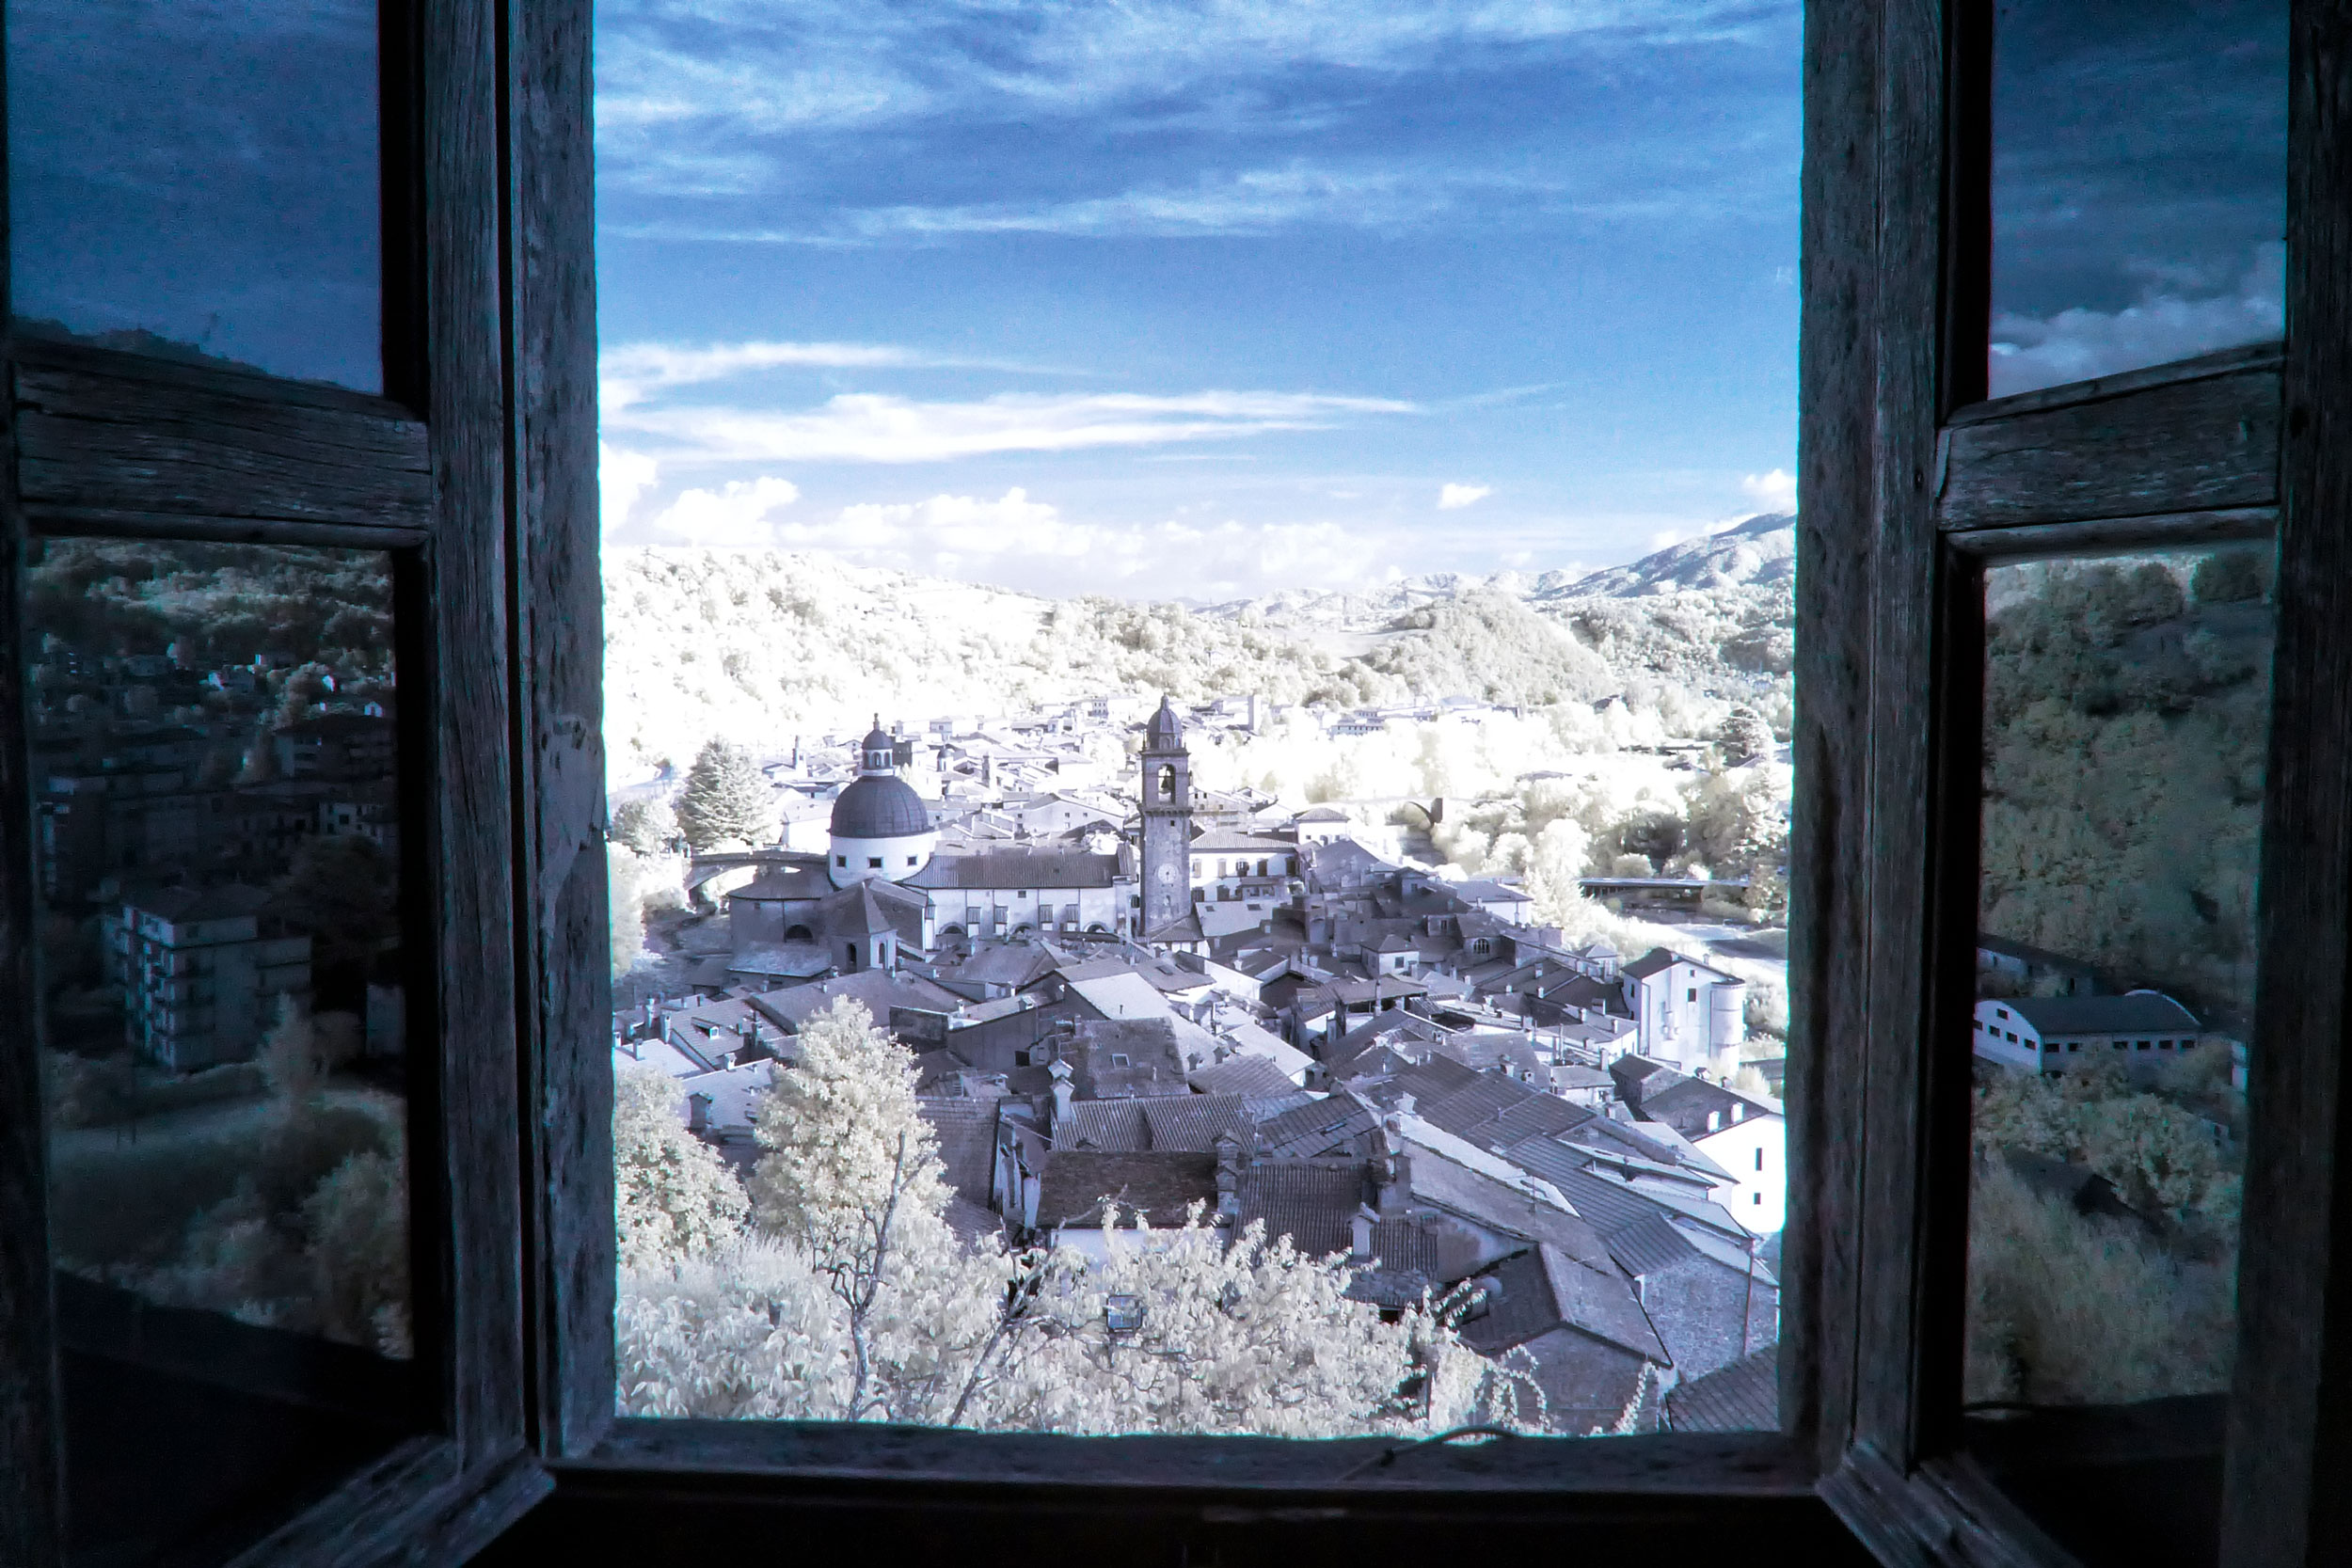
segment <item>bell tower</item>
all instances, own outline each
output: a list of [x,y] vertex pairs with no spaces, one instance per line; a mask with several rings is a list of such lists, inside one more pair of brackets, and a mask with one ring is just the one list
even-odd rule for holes
[[1189,797],[1189,758],[1183,740],[1182,725],[1166,697],[1148,723],[1140,760],[1142,836],[1141,854],[1142,905],[1139,935],[1146,936],[1186,916],[1191,910],[1190,843],[1193,835]]

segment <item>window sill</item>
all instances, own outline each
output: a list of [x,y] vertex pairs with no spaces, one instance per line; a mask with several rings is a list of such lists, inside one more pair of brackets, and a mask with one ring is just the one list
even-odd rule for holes
[[637,1478],[649,1482],[701,1476],[722,1481],[850,1482],[864,1486],[1021,1487],[1160,1494],[1243,1493],[1336,1498],[1393,1493],[1810,1497],[1817,1479],[1809,1458],[1781,1433],[1674,1433],[1618,1438],[1524,1438],[1413,1447],[1385,1437],[1306,1441],[1277,1438],[1151,1435],[1091,1437],[1029,1433],[985,1433],[871,1424],[624,1419],[586,1454],[551,1465],[566,1487]]

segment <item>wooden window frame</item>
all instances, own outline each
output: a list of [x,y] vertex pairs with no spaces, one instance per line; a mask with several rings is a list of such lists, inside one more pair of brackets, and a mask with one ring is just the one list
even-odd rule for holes
[[[381,8],[384,396],[10,335],[0,342],[0,1014],[32,1017],[35,904],[21,645],[26,546],[32,536],[101,535],[381,548],[391,552],[402,685],[403,911],[412,965],[411,1221],[422,1430],[235,1559],[248,1564],[458,1560],[485,1544],[551,1487],[539,1456],[580,1424],[549,1342],[582,1339],[549,1279],[582,1245],[559,1227],[579,1206],[525,1200],[569,1181],[582,1148],[609,1148],[609,1101],[549,1100],[544,1040],[605,1034],[604,928],[588,4],[585,0],[384,0]],[[0,1041],[0,1561],[46,1565],[63,1561],[65,1457],[44,1190],[44,1136],[34,1033],[13,1028]],[[584,1265],[611,1269],[609,1214]]]
[[[387,396],[380,399],[77,348],[7,342],[0,640],[17,639],[27,533],[96,532],[388,546],[399,552],[409,769],[424,781],[404,912],[434,940],[438,1093],[420,1104],[415,1180],[421,1258],[447,1332],[423,1336],[440,1390],[438,1433],[411,1441],[240,1560],[309,1564],[465,1556],[553,1487],[591,1506],[665,1497],[914,1510],[1004,1505],[1144,1512],[1207,1530],[1319,1521],[1370,1539],[1395,1520],[1786,1518],[1819,1492],[1883,1561],[2052,1562],[2049,1545],[1955,1448],[1965,1095],[1950,1066],[1973,933],[1974,776],[1953,736],[1972,733],[1977,626],[1962,607],[1985,551],[2241,537],[2276,525],[2281,544],[2279,713],[2265,833],[2263,958],[2247,1212],[2279,1218],[2249,1229],[2225,1519],[2229,1563],[2352,1560],[2352,1514],[2315,1483],[2352,1451],[2352,1301],[2325,1267],[2352,1208],[2330,1156],[2350,1106],[2340,1084],[2352,932],[2352,3],[2295,0],[2287,349],[1983,404],[1985,11],[1979,0],[1813,0],[1806,15],[1797,766],[1791,934],[1790,1214],[1784,1268],[1781,1432],[1395,1449],[1383,1441],[1048,1437],[803,1424],[616,1420],[600,691],[588,4],[421,0],[386,8]],[[62,1476],[36,1058],[23,1032],[0,1045],[0,1559],[58,1560]],[[0,997],[29,998],[32,864],[20,667],[3,659],[0,687]],[[2221,451],[2159,446],[2139,479],[2116,485],[2043,456],[2067,431],[2150,436],[2217,399],[2244,411],[2243,440]]]
[[2322,1481],[2351,1457],[2352,1292],[2331,1286],[2328,1264],[2352,1220],[2352,1177],[2331,1159],[2344,1127],[2345,974],[2352,926],[2352,6],[2291,0],[2285,341],[1989,402],[1983,399],[1989,263],[1990,5],[1984,0],[1813,0],[1807,16],[1804,324],[1798,597],[1799,762],[1791,986],[1808,1103],[1803,1275],[1811,1282],[1821,1385],[1811,1393],[1824,1497],[1883,1562],[2061,1564],[2071,1558],[1996,1488],[1963,1443],[1960,1411],[1978,819],[1985,561],[2277,537],[2279,621],[2258,927],[2262,984],[2254,1026],[2237,1354],[2223,1451],[2220,1561],[2231,1565],[2352,1561],[2352,1513]]

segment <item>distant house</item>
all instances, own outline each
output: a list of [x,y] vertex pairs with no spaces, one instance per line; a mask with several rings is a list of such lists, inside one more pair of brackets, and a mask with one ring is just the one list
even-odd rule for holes
[[1647,1121],[1670,1127],[1733,1180],[1730,1186],[1718,1189],[1714,1196],[1747,1231],[1763,1235],[1780,1230],[1784,1222],[1787,1197],[1786,1120],[1779,1106],[1712,1082],[1683,1078],[1656,1087],[1645,1087],[1638,1113]]
[[2137,990],[2122,995],[2076,995],[2044,998],[1980,999],[1976,1005],[1971,1029],[1975,1055],[2019,1070],[2055,1074],[2094,1060],[2109,1060],[2133,1071],[2150,1071],[2199,1044],[2201,1023],[2178,1002],[2154,990]]
[[1621,969],[1639,1034],[1642,1055],[1686,1069],[1707,1066],[1718,1054],[1735,1050],[1745,1038],[1746,983],[1732,974],[1663,948],[1657,948]]

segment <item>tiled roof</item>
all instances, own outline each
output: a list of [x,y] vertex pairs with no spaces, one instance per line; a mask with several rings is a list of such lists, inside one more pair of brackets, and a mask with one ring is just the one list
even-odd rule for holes
[[1251,1126],[1240,1098],[1196,1095],[1158,1098],[1141,1101],[1152,1148],[1213,1151],[1218,1133],[1230,1133],[1246,1146]]
[[1557,1097],[1530,1090],[1525,1099],[1502,1110],[1489,1119],[1471,1128],[1464,1135],[1489,1147],[1506,1146],[1534,1135],[1552,1135],[1590,1119],[1596,1113],[1570,1104]]
[[1269,1118],[1259,1126],[1259,1147],[1262,1156],[1273,1158],[1301,1158],[1351,1152],[1354,1138],[1378,1125],[1373,1112],[1351,1098],[1334,1095]]
[[1462,1323],[1462,1338],[1475,1349],[1492,1355],[1566,1324],[1663,1366],[1671,1361],[1627,1280],[1611,1269],[1588,1267],[1552,1246],[1542,1244],[1499,1263],[1487,1275],[1499,1289],[1490,1293],[1487,1311]]
[[1663,972],[1678,962],[1687,961],[1670,950],[1661,947],[1653,947],[1649,952],[1623,966],[1621,973],[1627,976],[1637,979],[1645,978]]
[[942,974],[945,978],[977,984],[999,984],[1020,989],[1053,968],[1052,956],[1037,944],[1026,942],[985,943],[974,950],[966,958]]
[[1286,1234],[1300,1252],[1318,1257],[1351,1251],[1353,1220],[1366,1197],[1364,1166],[1359,1161],[1258,1160],[1243,1170],[1238,1193],[1242,1224],[1263,1219],[1269,1242]]
[[1204,1094],[1247,1096],[1256,1098],[1280,1098],[1296,1092],[1295,1086],[1272,1061],[1259,1055],[1237,1055],[1194,1071],[1188,1075],[1188,1082],[1195,1090]]
[[1197,1200],[1214,1206],[1216,1197],[1215,1155],[1180,1151],[1158,1151],[1104,1153],[1057,1148],[1048,1155],[1040,1188],[1037,1221],[1041,1226],[1094,1225],[1104,1199],[1116,1200],[1124,1212],[1143,1211],[1152,1225],[1164,1227],[1183,1224],[1188,1205]]
[[1057,1118],[1052,1131],[1056,1148],[1090,1148],[1097,1151],[1140,1151],[1151,1148],[1151,1132],[1142,1112],[1143,1101],[1133,1099],[1082,1101],[1073,1105],[1068,1116]]
[[1469,1129],[1517,1104],[1534,1092],[1501,1075],[1477,1074],[1474,1081],[1418,1108],[1419,1115],[1436,1126],[1460,1135]]
[[1068,850],[1022,851],[991,850],[973,853],[935,855],[919,872],[906,879],[905,886],[937,890],[990,890],[1032,888],[1074,889],[1109,887],[1117,877],[1118,857]]
[[991,1195],[997,1101],[959,1098],[919,1097],[918,1109],[936,1135],[946,1180],[960,1196],[985,1207]]
[[1675,1387],[1666,1398],[1667,1425],[1675,1432],[1775,1431],[1780,1426],[1777,1401],[1778,1345],[1766,1346],[1729,1365]]
[[1400,1092],[1412,1094],[1420,1104],[1433,1103],[1464,1087],[1478,1083],[1481,1075],[1466,1066],[1442,1056],[1434,1056],[1397,1075],[1394,1085]]
[[844,996],[864,1004],[878,1023],[886,1025],[889,1007],[898,1006],[939,1011],[953,1011],[962,999],[928,980],[868,969],[856,974],[761,993],[746,999],[751,1006],[777,1024],[796,1031],[810,1018],[830,1008]]
[[[1686,1137],[1695,1137],[1734,1125],[1734,1108],[1740,1112],[1740,1120],[1779,1115],[1779,1107],[1712,1083],[1684,1077],[1655,1090],[1644,1090],[1639,1110],[1644,1119],[1662,1122]],[[1709,1128],[1708,1118],[1711,1114],[1718,1118],[1717,1126]]]
[[1534,1242],[1549,1242],[1566,1254],[1596,1267],[1614,1267],[1597,1232],[1584,1218],[1416,1146],[1411,1156],[1410,1177],[1413,1197],[1490,1227]]
[[1682,1264],[1701,1260],[1701,1255],[1661,1212],[1653,1210],[1647,1216],[1609,1233],[1606,1239],[1611,1254],[1629,1274],[1638,1277],[1661,1274]]
[[2082,996],[2011,999],[2004,1003],[2033,1025],[2042,1036],[2105,1035],[2134,1032],[2192,1032],[2199,1027],[2198,1020],[2176,1001],[2154,991],[2139,991],[2119,996]]
[[1250,835],[1224,829],[1210,829],[1197,835],[1188,846],[1193,853],[1224,851],[1229,853],[1242,851],[1289,854],[1297,852],[1298,845],[1288,840]]

